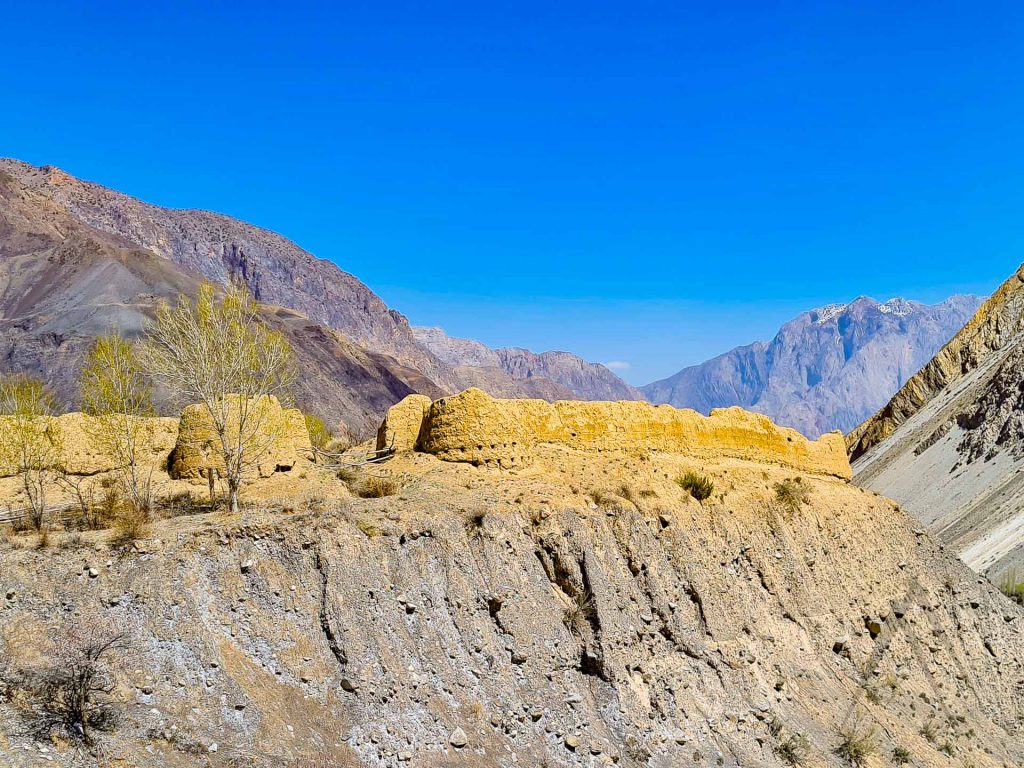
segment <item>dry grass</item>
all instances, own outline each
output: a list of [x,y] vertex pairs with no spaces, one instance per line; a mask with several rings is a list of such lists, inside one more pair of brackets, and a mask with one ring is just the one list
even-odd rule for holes
[[393,479],[389,478],[374,476],[367,476],[357,483],[352,490],[355,494],[361,498],[381,498],[396,495],[399,490],[399,486]]
[[110,544],[117,549],[124,549],[130,546],[136,541],[147,537],[149,533],[149,515],[130,507],[121,510],[114,519]]
[[776,501],[792,513],[798,511],[801,506],[808,503],[810,498],[810,490],[806,485],[802,484],[801,479],[797,477],[780,482],[775,484],[774,488]]
[[867,764],[869,759],[877,750],[876,730],[874,726],[862,727],[858,716],[852,724],[840,730],[840,742],[834,753],[851,765],[859,768]]

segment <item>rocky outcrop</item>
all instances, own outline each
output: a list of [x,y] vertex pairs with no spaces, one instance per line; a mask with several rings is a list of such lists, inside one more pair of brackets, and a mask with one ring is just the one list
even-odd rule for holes
[[[794,430],[775,426],[767,417],[737,408],[715,410],[708,418],[692,411],[635,402],[559,401],[551,404],[540,400],[498,400],[475,388],[453,396],[440,399],[430,405],[418,433],[417,449],[446,460],[510,468],[532,464],[535,445],[557,444],[585,451],[661,451],[684,454],[698,459],[727,457],[783,465],[802,471],[850,478],[850,471],[841,434],[828,434],[812,442]],[[403,404],[393,421],[408,424],[407,413],[419,405]],[[403,442],[408,443],[414,428],[408,425]]]
[[932,306],[895,298],[883,303],[863,297],[848,304],[827,306],[804,313],[783,326],[773,340],[740,347],[697,366],[686,368],[669,378],[641,388],[649,401],[694,409],[706,413],[715,408],[736,405],[766,414],[778,423],[796,428],[811,438],[835,428],[848,432],[884,404],[970,317],[982,300],[973,296],[956,296]]
[[848,441],[851,458],[857,459],[887,438],[900,426],[940,392],[979,367],[991,353],[1004,347],[1008,341],[1018,336],[1024,316],[1024,264],[1020,269],[983,303],[966,325],[918,372],[905,383],[880,410],[849,433]]
[[[299,410],[282,408],[276,397],[269,396],[258,402],[251,401],[245,406],[248,410],[247,423],[251,425],[243,437],[250,445],[244,468],[264,478],[281,471],[289,471],[299,464],[312,462],[312,447],[303,414]],[[215,476],[226,476],[222,446],[206,406],[194,403],[183,410],[179,424],[177,439],[169,465],[170,476],[174,479],[209,478],[212,471]],[[237,398],[229,406],[226,422],[231,426],[239,422]],[[238,439],[237,427],[227,435],[232,444]]]

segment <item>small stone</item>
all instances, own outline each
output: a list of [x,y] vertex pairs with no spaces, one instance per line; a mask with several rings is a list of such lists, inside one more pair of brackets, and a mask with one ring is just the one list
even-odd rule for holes
[[255,566],[255,562],[251,559],[247,559],[241,563],[240,569],[242,573],[249,573]]
[[97,578],[100,574],[99,570],[94,567],[90,567],[88,570],[88,574],[89,578]]
[[343,678],[340,683],[341,689],[349,693],[354,692],[358,690],[358,685],[348,678]]
[[469,742],[466,734],[461,727],[457,727],[449,736],[449,743],[456,748],[462,748]]
[[849,635],[841,635],[834,640],[832,651],[839,654],[848,648],[850,641]]
[[208,746],[208,752],[213,753],[219,752],[218,751],[219,747],[217,743],[214,743]]
[[409,751],[399,751],[397,755],[398,760],[402,762],[408,762],[412,760],[412,753]]
[[571,750],[575,751],[579,745],[580,741],[578,737],[572,734],[569,734],[564,737],[564,742],[565,746]]

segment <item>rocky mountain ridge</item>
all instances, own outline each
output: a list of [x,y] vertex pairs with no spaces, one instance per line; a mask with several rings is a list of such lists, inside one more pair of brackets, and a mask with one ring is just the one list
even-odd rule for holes
[[[525,392],[538,391],[535,396],[548,400],[565,399],[606,400],[643,400],[643,396],[637,389],[627,384],[604,365],[588,362],[571,353],[559,351],[535,353],[523,348],[509,347],[492,349],[478,341],[452,337],[439,327],[414,327],[413,332],[418,341],[441,360],[458,368],[468,367],[501,373],[512,378]],[[467,387],[476,385],[468,375],[463,382]],[[543,388],[537,391],[538,384],[542,382]]]
[[[172,300],[180,293],[192,294],[204,276],[120,237],[92,227],[71,216],[63,206],[0,170],[0,370],[37,373],[52,387],[67,410],[78,406],[78,371],[93,337],[112,332],[136,338],[160,299]],[[341,334],[289,309],[264,305],[263,318],[284,333],[292,344],[299,373],[295,394],[299,405],[345,431],[356,435],[370,433],[387,407],[411,392],[442,393],[442,389],[418,372],[384,355],[362,349]]]
[[983,304],[967,324],[874,415],[848,435],[847,440],[858,483],[891,496],[924,521],[973,568],[998,575],[1024,566],[1024,492],[1020,478],[1024,463],[1024,399],[1020,383],[1024,376],[1024,265]]
[[805,312],[784,325],[771,342],[755,342],[683,370],[669,378],[640,388],[649,401],[691,408],[706,413],[715,408],[736,405],[767,414],[780,424],[791,426],[812,437],[837,428],[845,432],[857,426],[879,407],[943,345],[972,315],[982,299],[972,296],[956,296],[931,306],[898,298],[881,303],[864,296],[845,304],[834,304]]

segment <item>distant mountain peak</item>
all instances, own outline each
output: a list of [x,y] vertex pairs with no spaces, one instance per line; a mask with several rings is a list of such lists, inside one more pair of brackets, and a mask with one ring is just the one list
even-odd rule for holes
[[850,304],[840,303],[829,304],[811,311],[812,320],[817,323],[824,323],[840,315],[847,310]]
[[765,413],[781,424],[794,427],[813,438],[832,429],[851,430],[876,410],[968,320],[982,301],[976,296],[956,296],[932,306],[897,297],[882,303],[865,295],[846,303],[834,303],[813,309],[784,324],[771,342],[740,347],[640,389],[650,401],[707,412],[714,408],[736,405]]
[[902,298],[892,298],[879,305],[878,310],[885,314],[891,314],[898,317],[905,317],[910,315],[915,311],[915,307],[914,303]]

